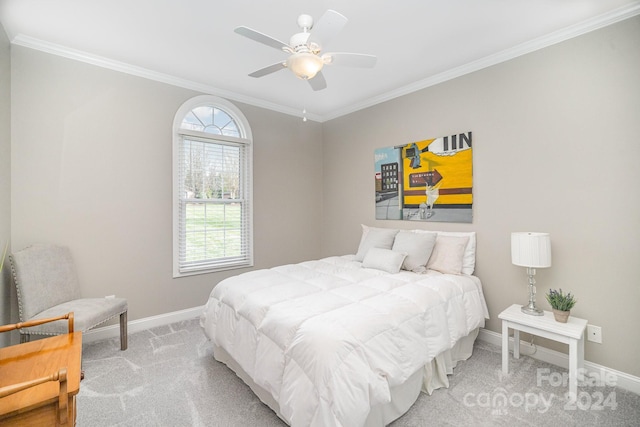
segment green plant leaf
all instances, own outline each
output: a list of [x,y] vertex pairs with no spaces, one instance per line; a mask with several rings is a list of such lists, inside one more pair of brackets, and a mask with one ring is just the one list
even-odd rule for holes
[[546,299],[553,309],[564,311],[568,311],[575,305],[577,301],[574,296],[570,292],[565,295],[560,287],[558,290],[550,289],[548,293],[545,294]]

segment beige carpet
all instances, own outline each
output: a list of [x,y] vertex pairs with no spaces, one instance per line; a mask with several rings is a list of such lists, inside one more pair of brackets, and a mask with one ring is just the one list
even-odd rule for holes
[[[83,364],[85,375],[77,401],[79,427],[119,426],[143,427],[148,426],[287,426],[270,409],[261,403],[244,383],[227,368],[213,359],[210,345],[196,319],[133,334],[129,335],[129,350],[120,352],[118,339],[86,344],[83,350]],[[564,370],[525,356],[510,363],[511,373],[505,377],[501,374],[500,347],[477,341],[472,358],[459,364],[450,380],[451,386],[447,389],[436,390],[431,396],[422,394],[410,411],[391,425],[395,427],[424,426],[640,426],[640,396],[614,387],[597,385],[579,388],[579,402],[569,406],[564,398],[565,387],[559,384]]]

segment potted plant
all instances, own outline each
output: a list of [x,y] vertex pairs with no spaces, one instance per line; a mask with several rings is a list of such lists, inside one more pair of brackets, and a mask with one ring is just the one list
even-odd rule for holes
[[567,323],[571,308],[575,305],[577,301],[571,293],[564,294],[561,288],[557,291],[551,288],[547,294],[545,294],[546,298],[553,310],[555,320],[562,323]]

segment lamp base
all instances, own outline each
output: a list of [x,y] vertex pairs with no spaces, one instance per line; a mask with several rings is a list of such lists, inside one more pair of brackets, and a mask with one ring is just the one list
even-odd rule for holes
[[521,307],[521,311],[526,314],[531,315],[541,316],[544,314],[542,310],[530,304],[529,305],[525,305]]
[[535,281],[534,277],[536,272],[534,267],[527,267],[527,274],[529,278],[529,304],[522,306],[521,311],[526,314],[530,315],[541,316],[544,314],[542,310],[536,307],[535,301],[536,291],[535,285]]

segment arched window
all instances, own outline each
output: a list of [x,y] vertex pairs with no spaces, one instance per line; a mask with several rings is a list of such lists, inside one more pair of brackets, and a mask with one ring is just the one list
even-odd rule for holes
[[191,99],[184,103],[176,113],[173,129],[173,199],[174,237],[173,241],[174,277],[218,271],[233,268],[253,266],[252,230],[252,137],[249,125],[244,115],[231,103],[215,96],[203,95]]

